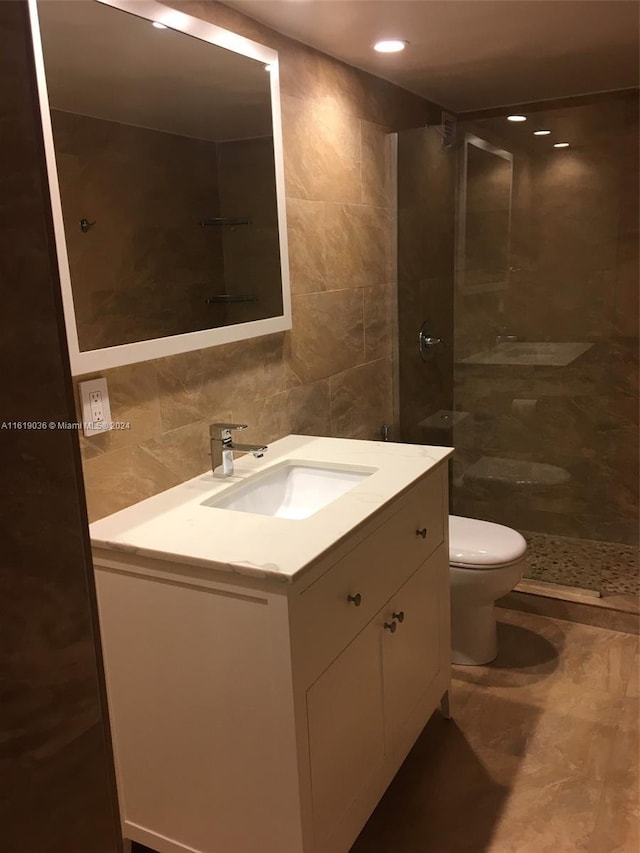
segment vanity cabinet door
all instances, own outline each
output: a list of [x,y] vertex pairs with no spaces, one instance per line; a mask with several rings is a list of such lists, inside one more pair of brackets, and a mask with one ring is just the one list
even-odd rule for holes
[[393,633],[387,628],[382,631],[383,679],[387,745],[395,757],[405,755],[422,729],[432,708],[423,707],[429,699],[430,689],[440,669],[443,651],[443,643],[446,633],[442,624],[444,618],[442,602],[443,593],[448,595],[448,588],[444,588],[444,571],[448,572],[444,549],[440,548],[401,588],[382,610],[386,625],[395,623],[396,629]]
[[335,853],[343,848],[343,838],[354,839],[383,790],[376,791],[372,800],[372,786],[378,787],[385,758],[381,660],[380,655],[380,625],[374,619],[347,647],[306,692],[313,814],[317,853]]

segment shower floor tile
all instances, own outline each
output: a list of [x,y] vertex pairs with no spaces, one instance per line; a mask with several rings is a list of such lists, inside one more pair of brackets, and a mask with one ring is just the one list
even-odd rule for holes
[[602,596],[609,595],[618,595],[623,593],[639,595],[640,583],[638,577],[638,566],[636,562],[635,575],[630,567],[603,569],[600,591]]
[[601,596],[640,595],[640,550],[635,546],[562,537],[530,532],[523,532],[529,546],[527,578],[598,591]]

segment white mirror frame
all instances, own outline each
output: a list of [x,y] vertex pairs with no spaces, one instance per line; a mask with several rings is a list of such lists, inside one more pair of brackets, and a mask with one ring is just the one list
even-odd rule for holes
[[[508,289],[509,283],[509,261],[511,242],[511,228],[513,193],[513,168],[514,155],[509,151],[502,149],[471,133],[465,133],[458,177],[457,210],[455,260],[455,279],[458,290],[462,293],[473,294],[501,291]],[[507,267],[504,280],[473,285],[465,281],[466,265],[466,220],[467,200],[468,148],[469,144],[491,153],[509,162],[510,168],[509,215],[507,230]]]
[[37,0],[29,0],[29,6],[49,187],[61,286],[65,322],[72,374],[77,375],[106,369],[288,330],[292,328],[288,252],[278,56],[276,51],[234,33],[151,0],[94,0],[103,4],[151,21],[156,21],[170,28],[259,61],[270,66],[270,75],[277,208],[283,304],[283,314],[276,317],[88,351],[80,351],[79,344],[57,171],[37,6]]

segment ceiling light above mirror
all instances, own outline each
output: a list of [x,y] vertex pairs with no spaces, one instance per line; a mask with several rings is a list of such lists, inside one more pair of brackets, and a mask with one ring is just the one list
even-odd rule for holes
[[387,40],[380,40],[374,44],[374,50],[381,53],[393,53],[400,52],[405,49],[408,44],[407,40],[392,39]]

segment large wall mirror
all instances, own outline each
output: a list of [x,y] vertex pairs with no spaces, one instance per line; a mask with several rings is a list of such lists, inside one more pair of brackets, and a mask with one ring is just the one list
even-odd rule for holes
[[30,0],[44,133],[72,373],[79,374],[284,330],[291,327],[277,52],[151,0]]
[[468,132],[465,136],[461,157],[459,176],[456,239],[456,280],[459,290],[464,293],[483,293],[503,290],[508,287],[509,277],[513,170],[513,154],[490,143]]

